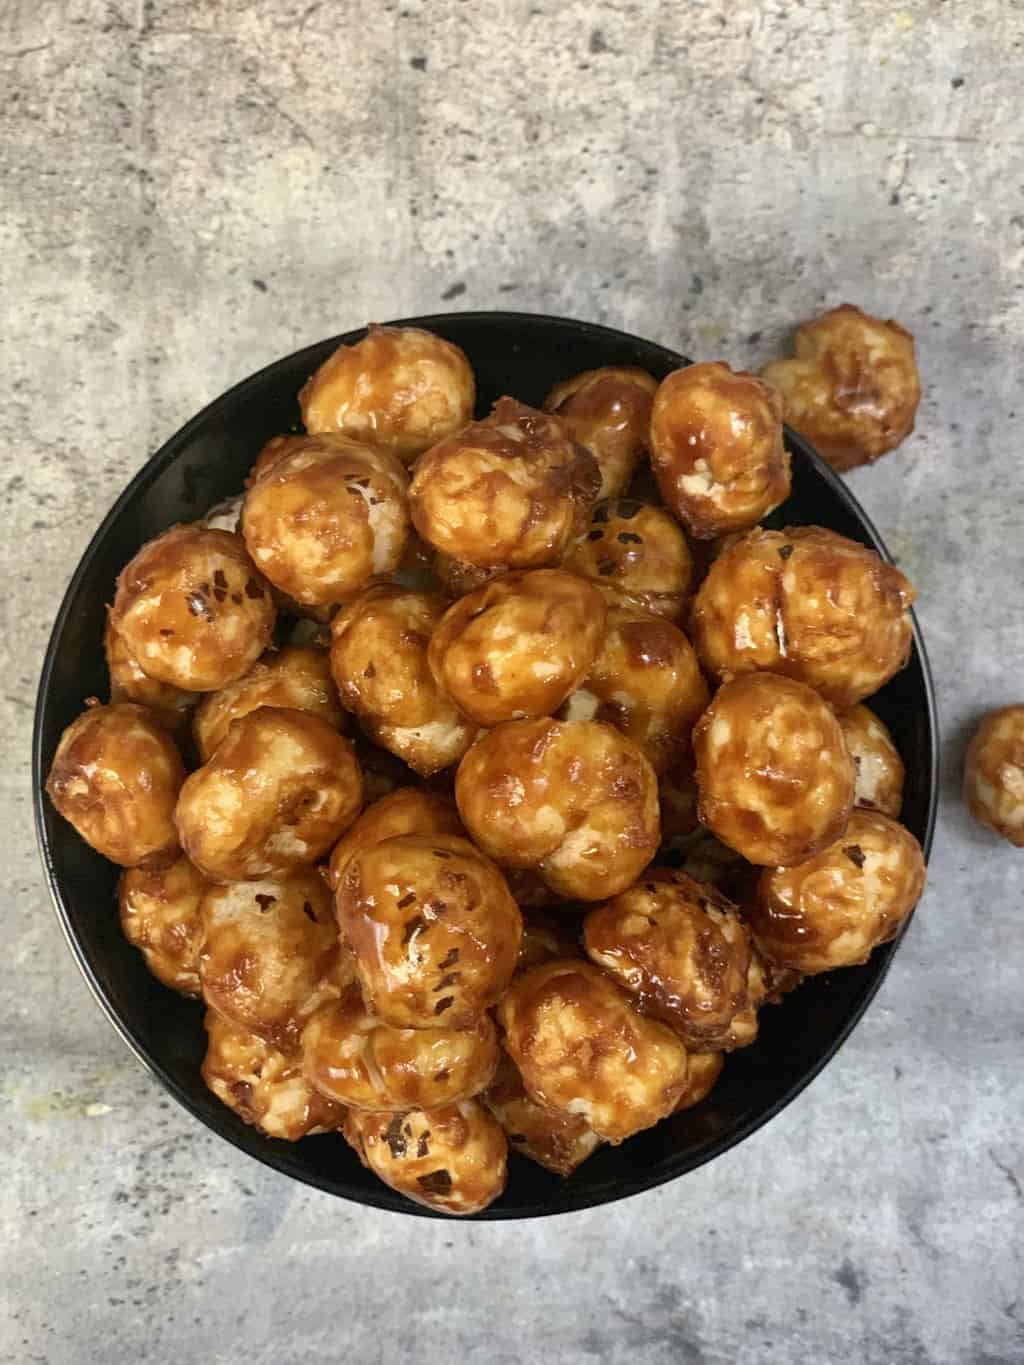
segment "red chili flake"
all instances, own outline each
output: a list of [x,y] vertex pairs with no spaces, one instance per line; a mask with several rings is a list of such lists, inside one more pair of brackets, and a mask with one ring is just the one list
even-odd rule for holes
[[406,1155],[407,1143],[402,1131],[404,1115],[395,1113],[384,1133],[384,1139],[390,1150],[392,1158],[396,1160]]
[[590,541],[596,541],[602,539],[605,533],[599,528],[595,528],[588,533],[587,539]]
[[261,912],[265,912],[272,905],[276,903],[277,898],[272,895],[264,893],[256,893],[255,898]]
[[450,996],[446,996],[436,1002],[433,1012],[435,1016],[439,1016],[452,1006],[454,1002],[454,997]]
[[792,544],[787,544],[779,548],[778,553],[780,558],[785,562],[792,555],[794,548]]
[[402,944],[404,948],[410,941],[414,935],[424,927],[425,923],[421,916],[417,915],[409,919],[406,923],[403,935]]
[[402,909],[407,907],[415,902],[416,896],[414,892],[409,892],[397,902],[397,908]]
[[213,580],[215,585],[222,588],[228,588],[228,580],[223,569],[218,568],[213,575]]
[[429,1156],[429,1144],[430,1130],[426,1130],[420,1136],[417,1143],[417,1150],[416,1154],[418,1158],[423,1158]]
[[262,599],[264,595],[264,590],[251,576],[247,581],[245,587],[245,595],[252,600]]
[[848,859],[859,869],[863,868],[866,860],[865,855],[862,849],[859,845],[854,844],[843,847],[843,852]]
[[440,970],[445,970],[453,966],[458,962],[460,955],[460,951],[457,947],[453,947],[449,951],[445,958],[440,964]]
[[460,972],[450,972],[445,975],[433,989],[434,992],[451,987],[456,984],[460,976]]
[[452,1179],[447,1169],[441,1169],[417,1178],[417,1182],[424,1191],[439,1195],[446,1195],[450,1193],[452,1186]]
[[642,537],[635,533],[629,532],[620,532],[617,536],[618,542],[622,544],[628,544],[632,543],[639,544],[643,543]]
[[303,912],[311,922],[317,923],[317,917],[310,902],[304,901],[302,906]]

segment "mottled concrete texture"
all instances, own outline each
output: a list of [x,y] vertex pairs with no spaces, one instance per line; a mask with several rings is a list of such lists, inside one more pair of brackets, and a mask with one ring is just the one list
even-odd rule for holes
[[[13,1361],[428,1362],[746,1365],[763,1361],[1005,1365],[1022,1361],[1023,856],[971,825],[955,798],[964,733],[981,709],[1024,695],[1022,457],[1024,13],[1016,1],[714,0],[701,4],[422,0],[5,0],[0,10],[3,507],[0,730],[5,868],[0,1219],[0,1358]],[[281,353],[366,320],[453,307],[539,309],[607,321],[702,356],[753,365],[770,357],[793,321],[846,298],[898,318],[917,334],[927,390],[916,433],[899,453],[850,481],[916,585],[940,694],[947,773],[929,893],[882,992],[844,1051],[807,1093],[754,1139],[681,1182],[612,1207],[547,1223],[457,1226],[364,1211],[293,1185],[233,1152],[177,1109],[125,1051],[92,1002],[61,941],[42,885],[29,812],[28,741],[38,665],[61,591],[100,515],[151,450],[211,396]]]

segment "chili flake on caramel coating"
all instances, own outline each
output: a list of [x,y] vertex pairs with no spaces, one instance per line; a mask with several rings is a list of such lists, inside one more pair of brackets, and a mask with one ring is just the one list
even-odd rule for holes
[[208,883],[185,856],[181,856],[167,868],[129,868],[122,873],[118,887],[120,923],[125,937],[142,952],[148,968],[163,984],[186,995],[199,996],[198,956],[202,939],[200,899]]
[[386,839],[408,834],[445,834],[466,836],[454,802],[450,799],[417,787],[399,787],[367,806],[355,822],[337,843],[331,853],[328,872],[328,884],[335,889],[342,874],[356,852],[382,842]]
[[638,608],[677,622],[681,619],[688,604],[694,569],[693,558],[682,529],[665,508],[625,497],[598,504],[591,513],[589,522],[570,548],[562,567],[593,582],[605,595],[609,604]]
[[837,715],[848,748],[856,768],[855,805],[877,810],[895,820],[901,811],[905,773],[904,765],[887,727],[866,705],[859,704]]
[[600,499],[614,497],[626,492],[638,463],[647,450],[652,401],[659,382],[642,368],[609,366],[583,372],[554,386],[544,401],[544,410],[559,416],[573,436],[596,459],[601,475]]
[[601,1140],[582,1117],[556,1113],[541,1106],[527,1092],[517,1068],[507,1053],[502,1052],[495,1079],[480,1098],[504,1129],[511,1149],[565,1179],[601,1145]]
[[1024,848],[1024,705],[1016,704],[991,712],[984,718],[969,744],[964,765],[964,797],[974,817],[1016,846]]

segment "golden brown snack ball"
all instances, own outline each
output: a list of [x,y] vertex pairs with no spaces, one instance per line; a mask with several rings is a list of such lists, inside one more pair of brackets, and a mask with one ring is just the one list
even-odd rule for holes
[[498,868],[466,839],[449,835],[400,835],[354,853],[336,888],[336,912],[342,935],[354,953],[366,1005],[373,1014],[396,1028],[470,1028],[482,1012],[496,1003],[515,969],[522,933],[522,917]]
[[539,720],[507,722],[490,731],[471,748],[460,765],[456,779],[456,798],[463,823],[483,850],[503,867],[536,869],[550,889],[567,898],[598,901],[632,883],[655,854],[659,839],[658,781],[647,759],[632,742],[612,727],[596,721]]
[[464,718],[433,677],[427,659],[430,640],[448,605],[443,597],[387,584],[370,589],[336,614],[332,624],[331,669],[344,707],[355,714],[365,732],[373,741],[397,755],[419,775],[429,776],[460,761],[478,729]]
[[413,787],[400,787],[368,806],[333,848],[329,862],[328,882],[335,889],[342,874],[355,853],[380,843],[386,839],[408,834],[445,834],[465,836],[465,832],[453,801],[437,794]]
[[322,718],[295,709],[264,706],[232,722],[211,758],[184,782],[174,817],[183,849],[210,880],[226,882],[276,876],[323,857],[358,815],[362,799],[361,773],[350,743]]
[[166,865],[175,860],[178,840],[173,817],[185,772],[177,747],[157,714],[132,702],[87,708],[62,734],[47,779],[46,790],[57,811],[91,847],[111,861],[125,867]]
[[342,1132],[365,1166],[391,1188],[420,1205],[451,1215],[468,1215],[482,1211],[503,1192],[507,1178],[507,1142],[499,1123],[481,1103],[472,1099],[430,1110],[413,1109],[403,1113],[377,1113],[352,1109],[347,1114]]
[[562,567],[593,582],[606,596],[611,604],[639,608],[676,622],[682,618],[689,602],[694,570],[693,558],[683,532],[666,508],[628,498],[620,498],[598,504],[591,513],[590,522],[567,553]]
[[630,483],[639,460],[647,451],[652,402],[659,383],[642,368],[609,366],[580,373],[554,386],[545,401],[544,409],[560,418],[574,437],[597,461],[601,476],[600,498],[611,498],[624,493]]
[[862,703],[838,714],[839,722],[856,769],[855,805],[876,810],[895,819],[899,816],[902,805],[905,772],[904,765],[889,730],[876,714]]
[[503,1129],[512,1150],[558,1175],[566,1178],[601,1145],[601,1140],[582,1116],[559,1114],[544,1108],[529,1096],[515,1064],[503,1051],[495,1078],[481,1098]]
[[809,975],[866,962],[875,947],[892,939],[919,899],[925,884],[925,863],[919,843],[907,829],[876,811],[854,810],[843,836],[815,856],[792,867],[768,869],[762,874],[754,903],[746,909],[747,922],[761,956],[774,966]]
[[717,1082],[724,1067],[724,1054],[720,1052],[708,1052],[690,1051],[689,1056],[689,1068],[687,1085],[673,1112],[678,1113],[695,1106],[707,1097]]
[[691,619],[691,638],[703,665],[719,680],[758,669],[788,675],[812,686],[839,710],[847,709],[876,691],[907,663],[912,637],[911,605],[916,594],[907,577],[872,550],[824,528],[811,526],[776,531],[754,530],[732,545],[713,563],[696,596]]
[[120,921],[125,937],[142,952],[148,968],[162,983],[186,995],[199,996],[198,956],[202,940],[200,901],[208,883],[183,855],[166,868],[128,868],[121,874],[118,891]]
[[434,678],[467,717],[482,727],[513,719],[529,719],[552,714],[584,678],[598,654],[605,632],[606,606],[599,592],[582,579],[557,568],[512,573],[462,598],[447,611],[432,634],[427,657]]
[[843,471],[874,461],[900,443],[912,431],[921,393],[912,335],[893,320],[885,321],[846,303],[798,326],[794,340],[795,358],[779,360],[763,368],[762,376],[782,394],[786,421],[807,438],[835,470]]
[[277,613],[266,580],[254,564],[240,535],[195,524],[175,526],[144,546],[120,573],[110,621],[130,653],[150,678],[191,692],[214,691],[242,676],[269,645]]
[[1024,847],[1024,704],[1016,704],[994,711],[985,717],[969,743],[964,766],[964,797],[975,818],[1018,847]]
[[599,1137],[616,1144],[670,1115],[686,1087],[688,1067],[687,1049],[670,1027],[636,1012],[625,992],[597,967],[576,958],[539,964],[516,978],[498,1006],[497,1016],[506,1048],[519,1070],[528,1093],[540,1105],[561,1114],[583,1118]]
[[110,699],[112,703],[133,702],[147,707],[175,732],[187,726],[189,712],[199,699],[198,694],[159,681],[148,676],[128,649],[122,636],[111,623],[109,613],[104,638],[104,647],[110,680]]
[[764,866],[788,866],[805,860],[832,842],[845,828],[853,802],[855,770],[835,714],[813,689],[792,679],[764,672],[741,676],[723,685],[693,730],[701,822],[749,862]]
[[560,420],[506,397],[499,400],[489,417],[436,444],[418,460],[409,495],[412,521],[422,538],[444,555],[481,567],[532,568],[557,563],[583,524],[601,482],[595,459],[573,440]]
[[340,346],[309,379],[298,396],[304,424],[310,433],[336,432],[392,453],[405,464],[411,464],[419,454],[442,439],[462,429],[472,418],[475,399],[475,378],[467,356],[459,347],[431,332],[415,328],[371,325],[361,342]]

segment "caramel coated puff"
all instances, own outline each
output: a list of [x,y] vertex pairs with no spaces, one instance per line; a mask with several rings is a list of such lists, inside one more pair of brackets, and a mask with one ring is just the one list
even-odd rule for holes
[[614,728],[596,721],[509,721],[489,732],[470,749],[460,765],[456,779],[456,799],[464,825],[481,848],[498,863],[513,868],[535,868],[549,887],[567,898],[599,901],[631,884],[653,857],[659,838],[657,778],[641,751]]
[[204,1019],[208,1042],[201,1074],[211,1092],[245,1121],[271,1137],[293,1142],[305,1136],[337,1130],[341,1127],[345,1112],[343,1107],[316,1092],[302,1074],[298,1060],[285,1054],[263,1039],[240,1028],[210,1010]]
[[601,1140],[582,1117],[559,1114],[543,1108],[527,1092],[516,1066],[506,1053],[502,1053],[496,1076],[481,1098],[504,1130],[512,1150],[558,1175],[566,1178],[601,1145]]
[[544,403],[544,409],[560,418],[574,437],[597,461],[601,476],[600,498],[616,497],[625,492],[630,483],[639,460],[647,451],[652,401],[659,384],[649,373],[638,367],[609,367],[583,372],[554,386]]
[[713,563],[695,598],[690,635],[704,666],[720,679],[759,669],[787,675],[810,685],[841,711],[873,694],[907,663],[912,637],[911,605],[916,594],[908,578],[870,549],[824,528],[809,526],[776,531],[754,530],[735,543]]
[[617,499],[599,504],[591,514],[590,523],[567,553],[562,567],[593,582],[606,595],[610,604],[638,608],[677,622],[686,611],[694,571],[693,558],[681,528],[665,508],[631,499]]
[[297,1050],[303,1026],[321,1004],[339,993],[337,963],[340,950],[329,890],[314,869],[304,869],[286,877],[208,887],[201,896],[200,911],[203,937],[197,964],[205,1004],[233,1023],[291,1054]]
[[763,377],[780,391],[784,402],[786,420],[810,441],[835,470],[843,471],[874,461],[900,443],[912,431],[921,393],[912,335],[897,323],[876,318],[847,303],[799,326],[794,339],[795,358],[776,361],[763,369]]
[[431,635],[443,617],[448,603],[438,596],[387,585],[372,588],[337,613],[332,624],[331,669],[344,707],[356,715],[367,736],[399,757],[422,777],[431,775],[457,763],[471,743],[477,728],[466,720],[435,681],[428,664],[428,647]]
[[1024,847],[1024,704],[1016,704],[994,711],[985,717],[969,744],[964,765],[964,797],[975,818],[1018,847]]
[[898,818],[902,805],[905,768],[888,728],[866,705],[858,704],[837,716],[856,769],[855,806],[878,810],[894,819]]
[[341,345],[313,374],[298,395],[304,424],[310,433],[336,432],[392,453],[405,464],[411,464],[419,454],[446,437],[461,430],[472,418],[475,399],[475,378],[467,357],[459,347],[428,331],[415,328],[370,325],[364,339],[353,345]]
[[251,559],[240,535],[195,524],[174,527],[144,546],[120,573],[109,621],[143,671],[152,679],[189,691],[212,691],[227,685],[246,672],[269,645],[276,615],[268,584]]
[[185,781],[174,815],[183,849],[210,880],[226,882],[279,875],[322,857],[355,819],[362,801],[362,778],[351,745],[321,718],[294,709],[263,707],[232,722],[211,758]]
[[173,815],[185,774],[179,751],[157,713],[130,702],[90,707],[62,732],[45,787],[55,809],[95,851],[122,867],[165,866],[175,859],[178,841]]
[[678,1113],[695,1106],[708,1096],[716,1083],[724,1067],[724,1054],[720,1052],[695,1052],[691,1051],[689,1055],[689,1068],[687,1085],[673,1112]]
[[584,945],[588,956],[633,995],[638,1009],[669,1024],[689,1048],[699,1051],[730,1050],[753,1040],[745,1026],[737,1037],[733,1022],[749,1008],[747,985],[750,949],[747,932],[733,904],[712,887],[697,883],[682,872],[661,868],[649,871],[641,882],[590,912],[584,922]]
[[110,698],[112,703],[133,702],[147,707],[173,731],[179,731],[187,725],[188,715],[198,700],[198,694],[159,681],[148,676],[128,649],[122,636],[111,623],[109,613],[104,638],[104,647],[110,681]]
[[919,843],[907,829],[876,811],[855,810],[842,837],[816,856],[793,867],[765,870],[760,880],[755,903],[747,909],[746,918],[760,954],[772,965],[808,975],[864,963],[875,947],[892,939],[919,899],[925,885],[925,863]]
[[559,569],[544,569],[510,574],[462,598],[447,611],[434,632],[428,650],[428,662],[435,679],[467,717],[478,725],[490,727],[508,719],[531,719],[552,714],[585,677],[597,657],[605,633],[606,607],[600,593],[583,579]]
[[482,1211],[503,1192],[507,1178],[507,1141],[495,1117],[477,1100],[466,1100],[431,1110],[413,1109],[405,1113],[376,1113],[352,1109],[347,1115],[342,1132],[365,1166],[391,1188],[416,1203],[450,1215],[469,1215]]
[[442,554],[480,567],[531,568],[557,563],[583,524],[601,482],[595,459],[572,439],[561,421],[507,397],[499,400],[489,417],[436,444],[418,460],[410,491],[410,512],[418,534]]
[[252,558],[273,585],[303,606],[322,607],[350,598],[376,577],[393,573],[403,558],[409,531],[404,468],[392,455],[336,436],[311,436],[272,463],[248,488],[242,514],[242,533]]
[[286,646],[280,650],[269,652],[240,679],[217,692],[204,697],[193,719],[193,731],[202,762],[209,760],[232,722],[264,706],[272,706],[300,710],[320,717],[337,730],[343,723],[343,713],[331,675],[329,657],[325,650],[307,646]]
[[395,1028],[470,1028],[482,1012],[496,1003],[515,970],[522,932],[522,917],[498,868],[466,839],[448,835],[400,835],[353,854],[336,889],[336,911],[342,934],[354,954],[366,1005],[372,1013]]
[[328,884],[336,889],[341,876],[354,854],[389,839],[408,834],[442,834],[466,836],[453,801],[439,795],[412,787],[401,787],[384,796],[365,808],[360,816],[332,849],[328,871]]
[[723,685],[695,727],[693,735],[701,822],[750,863],[765,866],[790,866],[812,856],[843,833],[853,804],[855,769],[835,714],[814,690],[804,684],[775,674],[759,673],[742,676]]
[[665,503],[697,539],[710,539],[727,532],[752,527],[790,495],[790,459],[783,442],[782,401],[776,390],[753,375],[734,371],[723,362],[693,364],[670,374],[660,385],[654,399],[650,435],[652,465]]
[[142,952],[148,968],[163,984],[186,995],[199,996],[198,956],[202,939],[200,899],[208,883],[183,855],[167,868],[128,868],[121,874],[118,890],[120,921],[125,938]]
[[528,1093],[538,1104],[561,1114],[583,1118],[598,1136],[614,1144],[655,1124],[672,1112],[686,1087],[688,1071],[687,1049],[670,1027],[636,1012],[625,992],[593,964],[573,959],[542,963],[516,978],[498,1006],[497,1016],[506,1047],[519,1070]]

